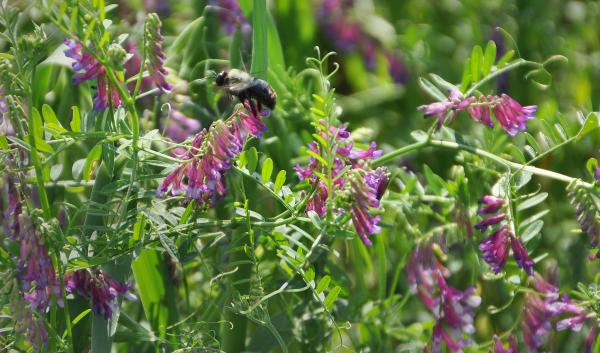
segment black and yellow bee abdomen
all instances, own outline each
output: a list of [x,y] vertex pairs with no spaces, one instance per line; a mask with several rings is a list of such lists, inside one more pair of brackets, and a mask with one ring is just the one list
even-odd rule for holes
[[247,92],[248,96],[252,97],[259,102],[263,104],[271,110],[273,110],[276,104],[276,93],[269,84],[265,81],[261,79],[255,79],[255,84],[248,88]]

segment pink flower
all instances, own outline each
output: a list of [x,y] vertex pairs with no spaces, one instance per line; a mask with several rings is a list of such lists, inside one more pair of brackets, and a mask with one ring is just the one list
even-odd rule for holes
[[496,120],[509,135],[515,136],[518,132],[527,130],[527,121],[533,119],[537,108],[536,106],[522,106],[515,100],[505,94],[498,96],[491,95],[485,96],[464,98],[459,90],[453,90],[447,99],[418,107],[418,109],[424,112],[425,117],[437,116],[438,120],[438,125],[442,125],[447,114],[466,109],[473,120],[480,122],[490,128],[494,127],[494,122],[491,117],[492,112]]
[[232,158],[236,157],[242,151],[243,144],[248,136],[260,137],[267,127],[262,121],[262,113],[254,114],[248,102],[245,101],[246,113],[240,112],[229,121],[225,122],[220,120],[215,122],[208,131],[204,129],[197,134],[192,142],[190,149],[179,157],[185,162],[169,173],[157,190],[157,196],[161,197],[170,190],[172,195],[178,195],[185,192],[187,200],[196,199],[202,204],[214,205],[226,192],[224,175],[232,167]]

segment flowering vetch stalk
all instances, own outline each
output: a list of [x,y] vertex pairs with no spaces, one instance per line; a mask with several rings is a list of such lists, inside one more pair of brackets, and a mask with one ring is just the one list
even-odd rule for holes
[[504,201],[500,198],[495,197],[490,195],[486,195],[479,200],[484,205],[478,212],[479,215],[492,215],[475,224],[475,228],[483,232],[493,225],[500,224],[498,228],[493,233],[483,240],[479,247],[482,252],[482,257],[489,265],[494,272],[499,273],[503,268],[507,261],[510,248],[512,247],[513,257],[517,263],[528,275],[532,275],[534,262],[530,259],[526,250],[520,238],[515,237],[510,228],[508,223],[504,222],[506,218],[506,213],[497,213],[504,208]]
[[209,4],[220,8],[218,15],[221,22],[221,25],[225,33],[233,36],[239,24],[242,33],[246,34],[250,33],[252,29],[246,18],[242,12],[237,0],[210,0]]
[[123,295],[125,299],[132,300],[137,300],[136,296],[129,291],[133,286],[121,283],[100,270],[93,270],[81,269],[76,271],[67,273],[64,278],[65,284],[65,288],[68,293],[75,293],[87,299],[91,299],[93,311],[97,314],[101,315],[108,319],[110,318],[117,305],[117,294]]
[[[530,352],[537,353],[544,345],[546,337],[553,327],[554,320],[559,319],[562,315],[563,319],[556,322],[556,330],[561,330],[570,329],[574,331],[580,331],[585,321],[593,316],[581,305],[572,301],[566,294],[561,297],[556,286],[548,282],[536,272],[532,280],[535,291],[528,292],[525,298],[524,307],[524,317],[521,323],[521,327],[524,341]],[[586,341],[586,352],[590,352],[595,338],[595,327],[590,332]]]
[[155,12],[148,15],[145,28],[145,41],[147,60],[148,58],[147,68],[154,83],[161,91],[167,93],[171,91],[172,89],[171,85],[167,83],[165,78],[168,74],[168,72],[164,66],[164,62],[166,59],[166,55],[162,48],[163,42],[163,37],[161,33],[161,22],[159,17]]
[[424,352],[436,353],[441,351],[442,341],[451,352],[462,352],[463,348],[472,343],[470,336],[474,333],[474,309],[480,305],[482,299],[474,293],[476,288],[472,287],[463,291],[449,286],[446,280],[450,274],[447,268],[437,259],[433,249],[433,241],[418,245],[407,265],[407,276],[411,293],[416,294],[433,315],[436,321],[433,331],[430,347],[425,347]]
[[600,259],[600,250],[598,247],[600,240],[600,224],[598,220],[599,210],[597,203],[597,198],[590,194],[592,191],[580,187],[576,182],[571,184],[567,188],[567,196],[576,213],[576,219],[580,227],[582,232],[588,236],[590,243],[590,247],[594,249],[598,249],[594,255],[589,257],[591,259]]
[[62,306],[62,297],[60,285],[46,247],[43,243],[33,223],[26,215],[22,214],[21,202],[12,176],[8,176],[6,184],[7,188],[8,206],[5,212],[5,228],[10,238],[19,244],[20,248],[19,255],[16,259],[16,266],[18,273],[17,278],[20,282],[25,299],[31,303],[32,308],[42,313],[46,313],[51,305],[52,297],[55,296],[58,304]]
[[183,163],[168,175],[157,190],[157,196],[161,197],[169,191],[174,195],[185,194],[188,200],[195,200],[212,207],[225,193],[225,174],[233,164],[232,159],[239,155],[248,136],[260,138],[267,128],[262,119],[268,115],[267,110],[255,114],[249,103],[245,102],[246,113],[240,110],[236,112],[233,116],[225,121],[219,120],[212,124],[209,130],[204,129],[195,136],[189,150],[180,156]]
[[463,94],[457,89],[451,89],[448,99],[417,107],[424,113],[425,117],[437,116],[438,127],[444,123],[446,115],[450,113],[453,118],[457,111],[467,110],[472,119],[485,125],[490,128],[494,127],[496,123],[492,119],[492,112],[495,119],[507,133],[512,136],[527,129],[527,121],[533,119],[538,106],[522,106],[515,100],[504,93],[499,96],[493,95],[465,98]]
[[68,49],[63,52],[66,56],[74,60],[72,67],[75,72],[72,78],[73,84],[78,85],[86,81],[97,79],[97,91],[93,99],[93,109],[98,112],[106,109],[111,103],[113,107],[119,107],[122,103],[121,98],[116,88],[108,80],[106,72],[102,64],[95,59],[89,52],[85,51],[80,43],[72,39],[65,39],[64,43],[67,45]]
[[[354,148],[354,143],[349,140],[350,134],[344,125],[327,129],[323,120],[316,124],[317,134],[321,136],[322,141],[333,141],[331,148],[333,152],[332,181],[332,190],[328,190],[329,185],[318,175],[326,175],[327,166],[323,164],[324,159],[310,158],[308,165],[303,167],[297,164],[294,168],[300,180],[306,180],[317,189],[307,202],[307,211],[315,211],[319,216],[324,217],[327,213],[329,201],[334,203],[333,209],[336,214],[344,213],[345,206],[349,205],[351,218],[357,233],[365,245],[372,245],[369,236],[380,232],[379,222],[381,218],[374,213],[380,206],[380,201],[387,188],[389,173],[386,168],[382,167],[372,170],[368,162],[382,155],[382,151],[377,149],[376,143],[371,143],[368,149],[364,150]],[[323,146],[313,140],[308,147],[315,155],[325,156],[326,152]],[[336,195],[340,191],[341,198],[330,198],[330,192]]]
[[46,314],[51,306],[53,297],[59,306],[63,306],[63,301],[61,289],[54,267],[46,247],[42,242],[39,233],[27,215],[23,214],[21,202],[13,176],[8,174],[5,179],[5,193],[8,201],[2,218],[5,234],[19,245],[19,253],[13,257],[16,265],[17,275],[20,291],[18,297],[19,302],[25,301],[29,302],[30,306],[21,305],[13,305],[14,317],[17,323],[16,328],[19,332],[24,332],[28,340],[38,348],[47,342],[47,330],[43,321],[37,317]]

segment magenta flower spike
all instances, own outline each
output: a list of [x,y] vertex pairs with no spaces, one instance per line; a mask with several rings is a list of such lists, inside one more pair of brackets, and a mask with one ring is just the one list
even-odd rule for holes
[[137,300],[136,296],[130,292],[132,286],[123,284],[113,278],[100,270],[91,271],[85,269],[81,269],[76,271],[67,273],[64,278],[65,284],[65,288],[68,293],[75,293],[92,301],[92,308],[95,313],[103,316],[108,320],[117,306],[117,294],[123,295],[125,299],[132,300]]
[[164,66],[164,62],[166,59],[166,55],[162,48],[163,42],[163,37],[161,33],[161,27],[162,25],[159,16],[155,13],[148,14],[145,30],[145,35],[146,53],[148,61],[147,67],[153,82],[162,92],[167,93],[171,92],[172,86],[166,82],[165,78],[168,74],[168,72]]

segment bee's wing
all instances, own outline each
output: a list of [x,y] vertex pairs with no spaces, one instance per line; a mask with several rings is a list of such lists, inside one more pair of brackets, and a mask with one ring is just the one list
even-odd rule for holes
[[237,82],[229,84],[227,87],[232,94],[236,95],[243,91],[255,86],[259,84],[259,82],[255,80],[251,80],[249,81]]

